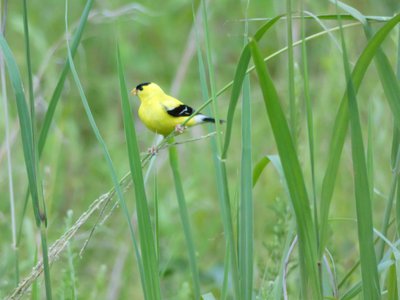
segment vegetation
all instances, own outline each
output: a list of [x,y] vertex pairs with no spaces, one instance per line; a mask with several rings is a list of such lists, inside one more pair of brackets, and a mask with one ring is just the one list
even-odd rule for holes
[[[337,1],[153,1],[149,2],[53,1],[36,2],[3,0],[1,4],[0,69],[1,84],[0,151],[0,298],[10,299],[398,299],[400,283],[399,221],[400,121],[400,64],[399,3],[392,1],[341,2]],[[137,120],[138,99],[128,94],[138,83],[153,81],[178,98],[226,123],[191,128],[181,135],[174,134],[163,140],[158,139]],[[155,144],[157,153],[146,151]]]

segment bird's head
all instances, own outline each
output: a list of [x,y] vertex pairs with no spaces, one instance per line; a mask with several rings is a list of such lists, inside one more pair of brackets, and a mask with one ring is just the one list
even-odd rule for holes
[[138,96],[140,100],[147,99],[147,98],[157,94],[159,93],[163,93],[163,91],[157,84],[149,82],[145,82],[138,85],[133,89],[132,89],[131,93],[132,95],[136,95]]

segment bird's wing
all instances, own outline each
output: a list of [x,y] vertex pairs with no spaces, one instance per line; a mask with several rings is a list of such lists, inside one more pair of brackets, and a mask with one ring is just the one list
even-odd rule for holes
[[184,104],[175,98],[169,97],[163,104],[165,108],[167,113],[172,116],[177,117],[190,116],[192,115],[194,110],[191,107]]
[[191,116],[193,112],[193,109],[190,107],[184,104],[182,104],[172,109],[167,110],[167,113],[172,116],[177,117],[187,116]]

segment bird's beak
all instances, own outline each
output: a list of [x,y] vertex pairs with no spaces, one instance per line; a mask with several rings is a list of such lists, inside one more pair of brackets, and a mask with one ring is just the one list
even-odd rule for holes
[[137,95],[137,89],[135,88],[131,90],[131,94],[135,96]]

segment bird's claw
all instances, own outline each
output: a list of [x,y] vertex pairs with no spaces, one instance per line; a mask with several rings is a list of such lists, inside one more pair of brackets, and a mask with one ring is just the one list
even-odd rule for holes
[[153,156],[154,155],[156,155],[158,151],[157,147],[153,145],[153,147],[152,145],[149,149],[148,147],[148,153]]
[[182,134],[186,128],[187,127],[180,124],[179,124],[175,126],[175,132],[180,133],[178,134]]

